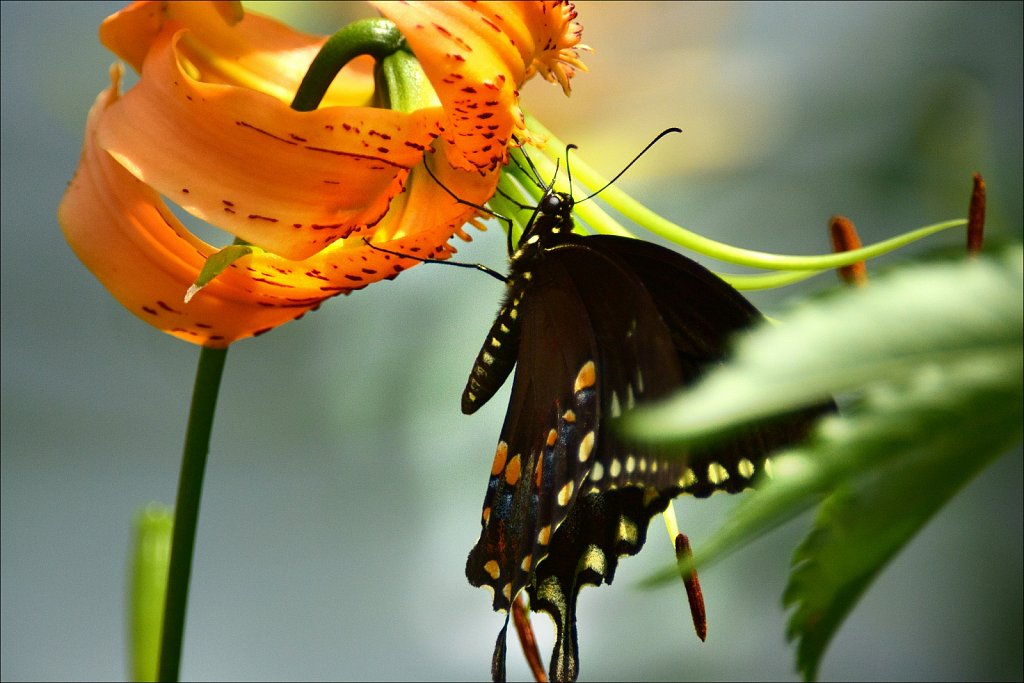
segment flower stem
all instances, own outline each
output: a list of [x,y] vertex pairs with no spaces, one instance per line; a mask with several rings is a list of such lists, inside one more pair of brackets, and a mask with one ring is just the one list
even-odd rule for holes
[[200,353],[187,428],[175,511],[159,663],[159,681],[178,681],[190,576],[201,494],[217,397],[228,348],[215,348],[203,347]]
[[359,55],[369,54],[379,61],[406,46],[404,37],[394,24],[388,20],[380,18],[372,18],[355,22],[344,27],[328,39],[315,58],[298,89],[291,106],[298,111],[312,111],[317,108],[334,78],[347,63]]

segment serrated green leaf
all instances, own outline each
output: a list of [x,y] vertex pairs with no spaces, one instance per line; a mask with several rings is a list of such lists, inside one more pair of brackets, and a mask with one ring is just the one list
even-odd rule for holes
[[[1022,389],[1022,251],[1017,247],[1000,256],[975,263],[921,265],[873,282],[867,292],[852,292],[808,304],[782,326],[753,333],[741,346],[734,364],[712,374],[704,385],[639,428],[633,423],[634,436],[669,440],[706,438],[711,430],[744,422],[774,407],[778,413],[844,389],[860,396],[845,415],[826,417],[808,443],[773,457],[775,478],[742,503],[693,558],[694,565],[706,565],[825,499],[812,532],[797,551],[785,601],[793,609],[788,636],[798,641],[798,667],[808,679],[815,677],[822,655],[836,629],[883,567],[966,482],[1021,438]],[[678,581],[678,568],[671,566],[647,582]],[[715,404],[701,414],[700,401]]]
[[925,364],[941,364],[988,353],[1020,353],[1024,303],[1021,284],[1024,259],[1018,246],[995,259],[916,266],[897,271],[863,289],[843,291],[834,296],[808,303],[787,314],[783,325],[762,325],[737,341],[733,362],[710,374],[702,382],[655,407],[635,411],[622,420],[621,429],[634,438],[664,441],[694,441],[708,438],[744,423],[822,400],[829,395],[854,390],[876,380],[899,380]]
[[794,566],[784,598],[785,605],[795,608],[789,623],[788,637],[798,641],[798,666],[806,680],[814,680],[823,653],[840,624],[879,572],[958,490],[1020,437],[1020,418],[1023,405],[1019,386],[972,367],[947,368],[939,377],[918,383],[881,401],[866,401],[861,413],[850,420],[860,433],[856,442],[847,446],[864,450],[848,457],[868,464],[861,472],[851,471],[832,483],[838,488],[821,504],[813,530],[794,555]]

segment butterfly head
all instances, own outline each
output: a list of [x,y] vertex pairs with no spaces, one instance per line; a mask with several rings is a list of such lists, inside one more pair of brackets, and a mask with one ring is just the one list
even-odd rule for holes
[[572,213],[575,202],[570,194],[549,190],[542,198],[535,208],[533,215],[524,232],[520,241],[520,249],[532,246],[542,248],[547,246],[573,231],[574,224]]

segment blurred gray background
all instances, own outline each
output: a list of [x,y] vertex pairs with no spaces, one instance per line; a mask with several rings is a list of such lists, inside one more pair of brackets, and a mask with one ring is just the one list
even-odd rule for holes
[[[500,283],[458,268],[422,267],[341,300],[261,338],[238,343],[229,354],[204,494],[182,675],[199,679],[484,679],[500,621],[485,592],[468,586],[462,568],[479,529],[478,515],[507,392],[471,418],[460,415],[459,394],[501,295]],[[543,81],[523,88],[523,105],[610,176],[663,127],[679,125],[685,133],[666,140],[620,182],[625,189],[690,229],[742,246],[797,253],[827,251],[826,221],[833,212],[849,214],[868,241],[965,213],[971,171],[982,170],[988,181],[990,234],[1020,240],[1022,207],[1022,7],[1021,3],[821,4],[800,3],[698,4],[578,2],[585,42],[596,48],[568,101]],[[120,3],[2,3],[2,679],[125,679],[125,589],[132,516],[148,500],[172,502],[197,349],[147,327],[120,307],[74,258],[55,223],[56,206],[77,162],[85,116],[114,59],[96,40],[97,27]],[[840,631],[821,668],[824,680],[1020,679],[1022,675],[1022,461],[1018,450],[982,474],[887,568]],[[622,563],[614,586],[582,592],[579,617],[583,679],[796,679],[780,601],[791,551],[808,526],[805,517],[702,574],[711,625],[706,645],[694,638],[682,589],[638,590],[638,581],[673,558],[665,533],[654,527],[644,553]],[[323,33],[372,12],[362,5],[293,3],[268,7],[306,30]],[[681,525],[697,546],[720,524],[735,498],[677,502]],[[461,258],[503,267],[504,238],[496,227],[460,249]],[[834,284],[830,273],[791,290],[751,296],[769,312],[790,296]],[[516,648],[512,648],[510,679],[530,678]],[[960,245],[961,233],[932,237],[928,247]],[[546,659],[551,638],[546,618],[536,619]]]

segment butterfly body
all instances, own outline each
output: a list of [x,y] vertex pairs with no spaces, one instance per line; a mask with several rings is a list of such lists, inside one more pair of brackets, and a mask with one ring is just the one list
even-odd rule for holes
[[[490,399],[515,369],[510,401],[491,469],[481,517],[481,534],[466,563],[470,583],[492,589],[494,610],[507,612],[520,590],[528,591],[531,609],[548,613],[556,625],[556,643],[549,668],[552,680],[574,680],[579,673],[574,605],[581,586],[611,583],[620,556],[637,554],[644,542],[649,520],[682,492],[704,497],[718,490],[741,491],[761,472],[768,452],[804,436],[810,416],[799,416],[788,423],[743,433],[724,445],[674,456],[624,440],[612,427],[613,418],[634,406],[660,398],[689,383],[724,357],[729,336],[760,318],[758,311],[730,286],[690,259],[652,243],[617,236],[586,236],[573,233],[573,197],[547,189],[511,258],[505,299],[473,367],[462,400],[463,411],[470,414]],[[496,646],[492,673],[497,680],[504,677],[505,627]]]

